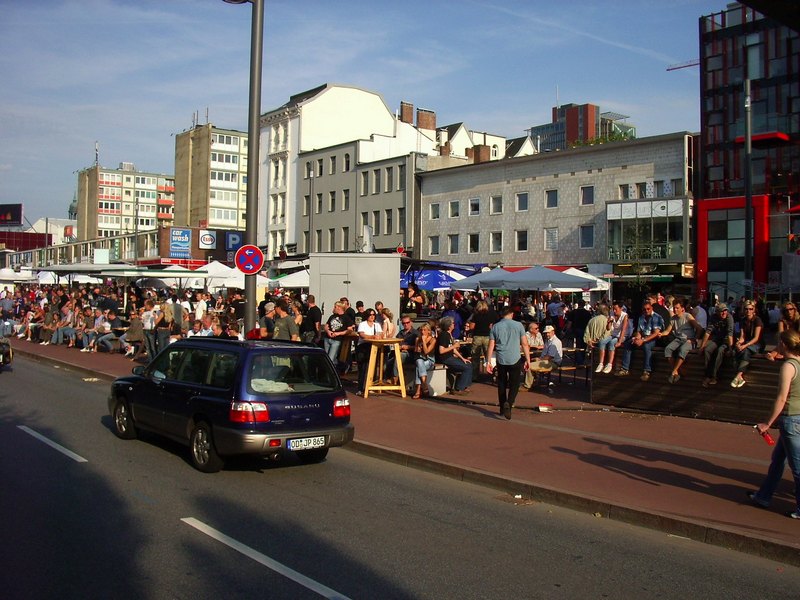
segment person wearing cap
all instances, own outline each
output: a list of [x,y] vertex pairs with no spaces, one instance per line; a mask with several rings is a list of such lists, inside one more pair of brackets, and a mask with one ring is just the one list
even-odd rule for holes
[[561,340],[557,337],[554,325],[546,325],[543,330],[545,339],[543,348],[539,359],[530,363],[530,370],[536,372],[549,372],[554,368],[560,366],[563,358],[563,348]]
[[263,310],[263,316],[260,317],[258,322],[260,333],[260,339],[269,339],[274,335],[275,323],[274,319],[275,315],[275,303],[271,301],[264,303]]
[[703,353],[705,364],[705,376],[701,386],[706,387],[717,384],[717,374],[726,354],[730,352],[733,345],[734,321],[726,303],[716,304],[715,312],[709,317],[709,321],[698,350]]
[[496,358],[498,401],[500,412],[506,419],[510,419],[513,406],[520,386],[523,366],[527,373],[531,365],[529,344],[524,327],[521,323],[513,319],[514,311],[510,306],[503,309],[501,320],[492,327],[489,336],[489,343],[487,351],[487,372],[491,374],[492,368],[492,357],[496,352]]
[[300,341],[299,328],[293,316],[289,314],[289,302],[284,298],[280,298],[275,304],[274,310],[276,317],[272,339],[288,341]]

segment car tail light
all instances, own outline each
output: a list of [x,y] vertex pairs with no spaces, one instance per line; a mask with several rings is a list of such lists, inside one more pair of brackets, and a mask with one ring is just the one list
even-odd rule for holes
[[351,411],[349,399],[344,398],[334,400],[333,409],[333,417],[338,418],[350,417]]
[[229,421],[238,423],[261,422],[267,422],[270,420],[268,408],[265,403],[257,402],[232,402],[229,413]]

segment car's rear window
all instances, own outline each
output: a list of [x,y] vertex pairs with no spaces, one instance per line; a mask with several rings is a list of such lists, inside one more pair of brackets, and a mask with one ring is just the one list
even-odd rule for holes
[[253,356],[248,374],[248,392],[255,394],[302,393],[333,390],[339,387],[339,381],[327,356],[319,351],[309,353],[258,353]]

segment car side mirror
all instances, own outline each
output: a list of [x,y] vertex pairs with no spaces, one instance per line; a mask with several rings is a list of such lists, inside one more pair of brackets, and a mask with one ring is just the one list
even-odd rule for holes
[[137,365],[132,369],[132,373],[139,376],[143,375],[143,374],[145,370],[145,366],[143,365]]

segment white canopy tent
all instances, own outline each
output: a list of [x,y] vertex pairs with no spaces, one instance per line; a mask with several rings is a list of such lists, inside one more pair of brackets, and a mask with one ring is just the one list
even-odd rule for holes
[[573,267],[570,267],[562,272],[565,273],[586,279],[588,287],[578,287],[558,288],[558,291],[563,292],[601,291],[606,291],[610,289],[610,285],[609,282],[577,269]]
[[476,288],[487,289],[513,289],[549,291],[576,288],[581,291],[594,284],[584,277],[558,271],[541,266],[535,266],[513,272],[500,268],[463,279],[452,284],[451,289],[467,290]]
[[308,271],[304,270],[300,270],[280,278],[269,280],[269,286],[271,289],[280,288],[308,288],[310,284],[310,277]]

